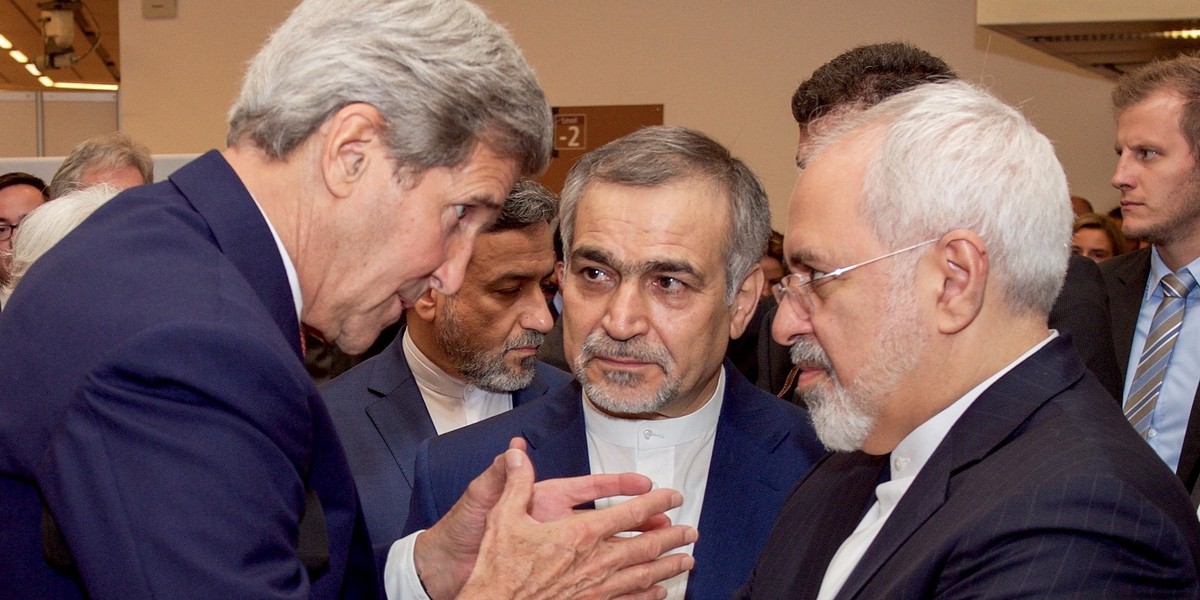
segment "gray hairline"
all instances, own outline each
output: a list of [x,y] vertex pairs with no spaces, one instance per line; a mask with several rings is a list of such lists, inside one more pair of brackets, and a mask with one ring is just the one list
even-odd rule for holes
[[[891,203],[894,208],[902,208],[915,203],[898,203],[888,196],[904,189],[905,183],[894,176],[890,182],[885,174],[902,167],[897,138],[899,129],[913,124],[914,112],[926,103],[939,97],[937,86],[959,98],[972,93],[991,100],[992,117],[1000,115],[1001,109],[1009,111],[1010,128],[1014,134],[1031,134],[1027,140],[1021,140],[1025,149],[1041,139],[1053,158],[1053,149],[1048,140],[1016,110],[975,86],[961,81],[927,83],[896,95],[873,107],[843,114],[843,119],[832,122],[812,140],[810,160],[851,137],[879,135],[880,139],[866,165],[863,185],[858,202],[871,230],[890,251],[957,228],[970,229],[982,237],[989,250],[992,268],[1007,305],[1014,311],[1047,315],[1061,287],[1068,257],[1072,218],[1065,177],[1056,158],[1057,174],[1063,181],[1046,184],[1061,188],[1063,198],[1061,215],[1034,222],[1035,227],[1059,220],[1064,221],[1062,242],[1046,244],[1042,256],[1047,262],[1061,257],[1061,272],[1051,293],[1049,288],[1029,290],[1033,286],[1015,276],[1023,276],[1027,279],[1046,278],[1046,273],[1015,272],[1023,251],[1036,246],[1037,236],[1021,235],[1034,241],[1030,243],[1014,243],[1010,237],[1001,234],[1001,219],[979,210],[975,215],[981,222],[959,224],[942,230],[895,227],[900,215],[886,212],[881,205]],[[896,257],[897,265],[915,265],[920,255]],[[927,222],[943,215],[928,215],[922,220],[917,210],[904,218]],[[964,127],[976,138],[985,138],[970,123]],[[997,202],[1001,209],[1013,202]],[[978,152],[967,155],[977,158]]]
[[147,148],[120,132],[91,137],[75,147],[58,168],[48,185],[50,198],[57,198],[67,193],[83,189],[81,182],[84,172],[97,168],[111,170],[126,166],[134,166],[147,184],[153,182],[153,160]]
[[418,174],[435,167],[454,167],[464,164],[480,142],[502,157],[514,159],[524,174],[538,173],[548,164],[551,140],[549,108],[530,68],[506,31],[470,2],[375,2],[371,0],[345,0],[339,3],[305,0],[293,11],[252,60],[238,98],[229,114],[228,145],[250,143],[275,160],[283,160],[311,137],[330,116],[349,104],[364,103],[379,109],[386,126],[384,136],[400,175]]
[[545,224],[553,229],[557,223],[560,199],[539,183],[530,179],[519,179],[507,197],[499,214],[493,222],[481,232],[485,234],[520,229],[526,229],[541,224]]

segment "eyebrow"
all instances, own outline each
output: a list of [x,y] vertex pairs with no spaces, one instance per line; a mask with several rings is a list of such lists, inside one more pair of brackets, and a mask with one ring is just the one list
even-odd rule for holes
[[512,281],[540,281],[553,274],[554,270],[553,268],[543,273],[537,273],[510,271],[504,272],[490,279],[490,284]]
[[575,259],[581,259],[611,267],[626,275],[641,275],[647,273],[677,273],[689,275],[697,280],[702,287],[707,281],[692,264],[684,260],[662,259],[651,260],[637,265],[630,264],[617,259],[609,253],[598,248],[587,246],[581,246],[572,252],[571,257]]
[[[822,257],[812,252],[801,249],[792,252],[785,257],[788,268],[804,265],[811,266],[815,263],[819,263],[823,261]],[[828,262],[827,258],[824,262]]]
[[469,201],[476,203],[487,209],[502,210],[506,199],[497,201],[494,197],[486,195],[477,195],[469,198]]

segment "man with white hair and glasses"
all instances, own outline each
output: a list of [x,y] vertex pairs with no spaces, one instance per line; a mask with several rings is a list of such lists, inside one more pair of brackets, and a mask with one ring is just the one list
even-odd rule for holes
[[[784,256],[793,272],[775,289],[780,302],[773,333],[802,371],[797,384],[821,440],[831,452],[793,490],[746,586],[735,598],[838,598],[1032,597],[1195,598],[1199,592],[1200,528],[1183,487],[1138,438],[1067,340],[1046,325],[1066,269],[1071,217],[1065,176],[1049,142],[1013,108],[963,82],[921,85],[815,134],[790,202]],[[1027,225],[1014,232],[1009,214],[1024,214]]]

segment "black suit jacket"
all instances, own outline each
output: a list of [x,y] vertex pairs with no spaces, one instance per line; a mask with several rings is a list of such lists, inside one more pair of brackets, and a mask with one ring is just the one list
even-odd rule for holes
[[538,359],[565,372],[570,372],[571,367],[565,355],[563,336],[563,322],[560,314],[556,319],[551,330],[545,337],[543,343],[539,348],[537,353]]
[[[1105,281],[1112,321],[1111,329],[1122,386],[1129,368],[1136,368],[1136,364],[1131,365],[1129,361],[1135,330],[1145,288],[1150,273],[1151,249],[1146,248],[1112,258],[1100,264]],[[1189,489],[1196,488],[1200,473],[1200,400],[1200,387],[1194,398],[1176,473]]]
[[[402,348],[403,330],[382,353],[367,360],[321,387],[321,392],[342,442],[356,485],[375,555],[377,568],[382,571],[391,544],[399,538],[406,520],[415,476],[413,472],[416,452],[421,442],[437,434]],[[569,374],[539,362],[531,385],[512,393],[513,406],[517,407],[543,395],[549,389],[572,380]]]
[[[0,595],[17,598],[331,598],[376,595],[374,567],[350,472],[330,418],[301,361],[299,323],[281,257],[263,216],[234,171],[218,153],[210,152],[175,172],[167,182],[130,189],[103,206],[34,265],[0,318],[0,563]],[[68,573],[52,567],[40,542],[43,502],[65,539],[73,565]],[[328,564],[309,573],[301,556],[301,522],[317,517]]]
[[[1113,407],[1111,398],[1083,366],[1067,339],[1059,337],[1001,377],[970,406],[934,452],[841,589],[837,599],[930,598],[1194,598],[1200,595],[1200,524],[1183,488]],[[829,454],[792,492],[749,580],[737,598],[814,598],[831,557],[868,508],[884,461],[858,452]]]

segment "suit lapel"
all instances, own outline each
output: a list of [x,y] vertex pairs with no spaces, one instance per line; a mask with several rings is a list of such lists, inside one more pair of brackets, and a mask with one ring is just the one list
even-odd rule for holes
[[946,501],[951,478],[958,472],[980,461],[1000,445],[1032,414],[1052,397],[1080,379],[1085,369],[1067,338],[1060,336],[1019,364],[984,391],[958,420],[927,462],[844,584],[836,598],[854,598],[889,559]]
[[517,391],[512,394],[513,409],[519,406],[544,395],[549,388],[548,384],[538,371],[535,368],[535,373],[530,385]]
[[543,398],[542,414],[523,425],[522,432],[527,441],[529,456],[536,468],[538,480],[560,477],[572,477],[590,474],[590,465],[587,446],[587,439],[582,408],[582,392],[578,383],[574,382],[570,385],[561,386]]
[[[217,151],[210,151],[168,177],[209,225],[213,237],[224,256],[234,264],[255,291],[286,339],[301,359],[300,325],[283,261],[267,222],[248,191],[231,167]],[[275,260],[263,260],[273,256]]]
[[1114,272],[1114,277],[1108,279],[1113,341],[1117,361],[1122,377],[1122,389],[1129,366],[1129,358],[1137,321],[1150,269],[1150,249],[1143,249],[1123,261]]
[[382,397],[366,406],[366,412],[411,488],[415,480],[414,468],[416,451],[421,441],[437,434],[410,368],[404,356],[400,336],[404,335],[402,329],[395,343],[389,345],[373,364],[368,387],[371,392]]
[[789,429],[780,426],[774,417],[777,413],[769,413],[748,398],[756,398],[757,391],[726,359],[726,387],[715,437],[698,529],[707,533],[697,542],[693,554],[697,564],[688,581],[688,590],[703,590],[721,587],[723,557],[742,556],[757,557],[760,540],[744,532],[769,531],[779,509],[763,501],[767,498],[778,497],[796,483],[784,470],[768,469],[774,450],[789,435]]

